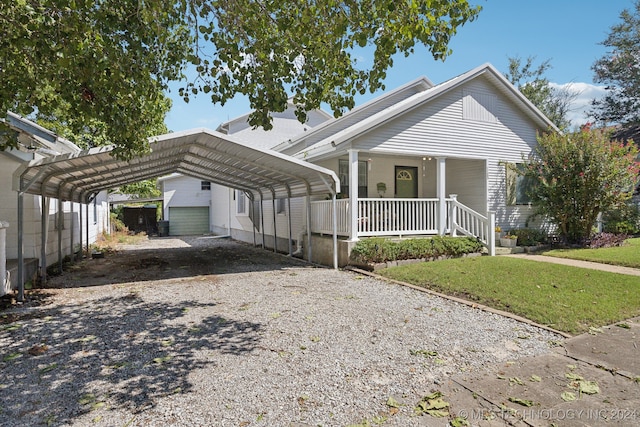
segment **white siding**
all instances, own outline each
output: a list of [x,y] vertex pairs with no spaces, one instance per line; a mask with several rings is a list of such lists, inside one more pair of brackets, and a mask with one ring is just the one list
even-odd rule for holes
[[[389,122],[354,140],[352,146],[363,151],[369,151],[373,154],[391,153],[403,155],[446,157],[451,164],[452,158],[487,159],[488,210],[496,211],[498,223],[505,226],[526,221],[527,209],[505,207],[505,182],[503,162],[520,162],[523,154],[528,155],[536,143],[536,129],[532,121],[517,109],[484,78],[478,78],[461,87],[447,92],[441,96]],[[495,112],[497,121],[494,123],[475,120],[464,120],[463,115],[463,95],[466,91],[478,94],[496,95]],[[481,172],[478,164],[474,176]]]
[[201,180],[185,176],[176,176],[162,180],[163,187],[164,209],[164,218],[170,221],[169,214],[169,207],[201,207],[210,206],[211,200],[211,190],[201,190]]
[[[17,194],[11,187],[13,173],[21,164],[8,156],[0,154],[0,216],[0,220],[9,222],[6,245],[8,259],[14,259],[18,258],[18,225]],[[41,229],[42,205],[40,196],[25,194],[23,198],[24,202],[23,254],[25,258],[41,258]],[[89,237],[90,243],[94,243],[99,234],[108,231],[108,207],[106,191],[98,195],[98,219],[94,221],[93,203],[89,205]],[[51,199],[49,207],[46,252],[47,266],[58,261],[58,233],[56,221],[58,209],[58,203],[56,199]],[[63,256],[71,254],[71,202],[63,202],[63,209],[64,226],[62,232],[62,250]],[[74,225],[74,246],[78,246],[80,241],[79,230],[79,204],[73,203]],[[85,208],[83,204],[83,238],[86,245]]]

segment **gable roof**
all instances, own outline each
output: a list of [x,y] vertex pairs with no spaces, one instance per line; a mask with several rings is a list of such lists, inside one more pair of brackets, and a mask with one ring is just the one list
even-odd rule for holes
[[540,127],[558,130],[556,126],[536,107],[523,95],[491,64],[487,63],[465,73],[398,102],[348,127],[327,134],[325,138],[310,146],[300,147],[295,157],[302,157],[302,150],[307,160],[326,153],[337,150],[337,146],[380,126],[385,123],[446,93],[468,82],[481,76],[487,77],[496,87],[498,91],[508,98]]
[[303,148],[308,147],[321,141],[326,138],[355,124],[401,101],[431,88],[433,84],[427,77],[421,77],[412,81],[363,104],[351,110],[340,117],[328,121],[315,127],[309,131],[299,135],[294,138],[272,148],[275,150],[287,154],[293,154],[299,151]]

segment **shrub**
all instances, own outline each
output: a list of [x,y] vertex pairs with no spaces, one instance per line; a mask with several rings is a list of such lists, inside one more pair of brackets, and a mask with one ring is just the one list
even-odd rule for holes
[[608,233],[621,234],[636,234],[640,229],[640,210],[637,204],[627,202],[619,207],[605,212],[602,219],[604,224],[603,230]]
[[519,246],[534,246],[548,242],[548,237],[546,232],[542,230],[538,229],[526,228],[515,229],[509,230],[508,234],[513,235],[517,237],[517,241]]
[[625,234],[618,234],[608,233],[599,233],[593,236],[588,243],[588,247],[593,249],[598,248],[603,248],[621,246],[623,245],[625,241],[629,236]]
[[411,239],[400,241],[393,241],[389,239],[381,238],[371,238],[362,240],[356,243],[351,253],[351,260],[358,263],[377,263],[391,261],[411,259],[434,258],[442,256],[458,256],[469,253],[481,252],[483,246],[479,241],[473,238],[465,237],[443,237],[437,236],[432,238],[418,239]]

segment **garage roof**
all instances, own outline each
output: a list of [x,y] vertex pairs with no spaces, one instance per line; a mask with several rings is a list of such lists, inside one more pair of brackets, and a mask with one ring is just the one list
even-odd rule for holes
[[248,192],[254,196],[266,199],[292,197],[340,192],[339,180],[333,171],[277,152],[255,148],[228,135],[206,129],[194,129],[155,137],[150,144],[151,152],[126,161],[113,158],[111,147],[99,147],[75,153],[35,160],[17,170],[14,175],[14,190],[27,193],[43,195],[67,201],[87,203],[92,195],[100,191],[126,184],[169,174],[175,172]]

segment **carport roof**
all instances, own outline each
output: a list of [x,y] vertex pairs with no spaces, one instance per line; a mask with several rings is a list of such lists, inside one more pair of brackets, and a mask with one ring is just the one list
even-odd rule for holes
[[14,189],[20,192],[42,195],[63,200],[85,203],[97,192],[130,183],[174,173],[178,173],[245,191],[254,196],[266,199],[293,197],[340,192],[339,180],[333,171],[277,152],[255,148],[230,136],[207,129],[195,129],[154,137],[150,145],[151,152],[126,161],[111,156],[112,147],[98,147],[76,153],[62,155],[32,161],[16,171],[14,175]]

